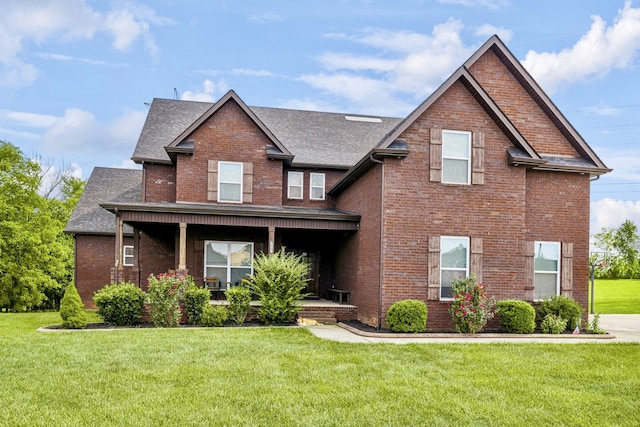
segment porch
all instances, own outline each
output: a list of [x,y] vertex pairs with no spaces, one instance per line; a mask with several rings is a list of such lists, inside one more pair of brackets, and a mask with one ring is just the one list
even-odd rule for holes
[[[357,307],[349,304],[342,304],[324,299],[302,300],[302,309],[298,314],[298,318],[302,318],[314,321],[324,325],[330,325],[342,321],[357,320]],[[216,305],[227,305],[227,300],[218,300],[212,299],[209,304]],[[255,319],[257,314],[254,308],[248,313],[247,320]],[[256,307],[260,305],[260,301],[251,301],[251,307]]]

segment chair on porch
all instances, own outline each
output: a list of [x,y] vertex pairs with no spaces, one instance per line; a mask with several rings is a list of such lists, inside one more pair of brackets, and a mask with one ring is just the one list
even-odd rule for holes
[[224,293],[226,289],[222,286],[222,283],[218,277],[206,277],[204,281],[204,285],[210,292],[212,297],[215,296],[215,299],[218,300],[220,295]]

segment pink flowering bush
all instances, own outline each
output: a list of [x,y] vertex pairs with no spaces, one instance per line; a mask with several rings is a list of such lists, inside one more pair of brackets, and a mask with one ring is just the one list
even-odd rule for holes
[[148,310],[151,320],[156,327],[178,327],[182,315],[182,311],[180,305],[180,301],[186,289],[193,286],[193,277],[184,274],[168,273],[156,275],[150,275],[148,279],[148,296],[147,298]]
[[454,299],[450,306],[449,311],[452,316],[456,330],[460,333],[477,333],[481,331],[488,321],[494,317],[495,312],[496,300],[492,297],[488,297],[485,291],[486,285],[482,283],[477,283],[476,277],[472,275],[468,278],[461,278],[451,283],[452,291]]

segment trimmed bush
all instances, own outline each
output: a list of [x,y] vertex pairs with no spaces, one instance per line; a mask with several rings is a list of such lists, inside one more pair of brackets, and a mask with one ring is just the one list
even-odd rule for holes
[[302,293],[306,286],[309,267],[300,256],[281,250],[273,254],[258,254],[254,260],[254,272],[250,279],[251,289],[258,297],[261,304],[257,309],[259,318],[267,324],[292,322],[301,308],[300,300],[306,295]]
[[200,288],[193,286],[187,289],[184,293],[184,301],[185,309],[188,315],[188,324],[200,324],[202,313],[206,305],[209,305],[210,295],[210,291],[205,288]]
[[425,331],[427,318],[427,307],[423,301],[407,299],[394,303],[387,312],[387,323],[390,329],[394,332],[398,332],[405,333],[405,332],[416,333]]
[[541,323],[541,331],[544,333],[556,334],[560,334],[564,332],[566,328],[567,324],[567,320],[554,314],[547,314],[543,319]]
[[228,308],[230,320],[231,319],[237,324],[242,324],[244,321],[250,309],[251,296],[251,292],[248,288],[241,286],[235,286],[225,292],[226,298],[229,303]]
[[582,314],[584,310],[578,302],[564,295],[556,295],[550,298],[546,298],[537,305],[536,310],[537,317],[540,321],[550,314],[553,314],[566,320],[567,321],[566,328],[573,331],[580,323]]
[[128,282],[124,282],[119,284],[111,284],[95,292],[93,300],[98,309],[97,313],[103,320],[107,324],[118,326],[129,326],[134,324],[139,321],[144,311],[144,303],[146,295],[142,290],[132,283]]
[[60,304],[60,310],[59,312],[62,319],[62,325],[64,328],[79,329],[85,328],[87,324],[87,314],[84,310],[84,306],[76,288],[73,283],[69,283],[66,288],[65,292]]
[[499,322],[501,327],[505,332],[519,334],[529,334],[534,332],[535,328],[535,310],[532,305],[525,301],[510,299],[508,300],[502,300],[497,303],[497,310],[499,317]]
[[224,306],[218,305],[208,305],[204,307],[202,314],[201,321],[201,325],[208,327],[222,327],[228,318],[228,310]]

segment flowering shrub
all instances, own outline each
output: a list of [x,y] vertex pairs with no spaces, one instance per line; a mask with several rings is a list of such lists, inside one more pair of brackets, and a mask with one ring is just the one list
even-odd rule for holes
[[449,309],[453,319],[456,330],[461,333],[476,333],[482,330],[488,320],[493,319],[496,302],[493,297],[488,297],[485,293],[485,284],[478,284],[475,276],[472,275],[468,278],[461,278],[452,282],[451,285],[454,299]]
[[182,315],[182,311],[180,307],[180,301],[186,289],[194,286],[192,277],[184,274],[168,273],[166,274],[150,275],[148,279],[148,311],[152,321],[156,327],[178,327]]

